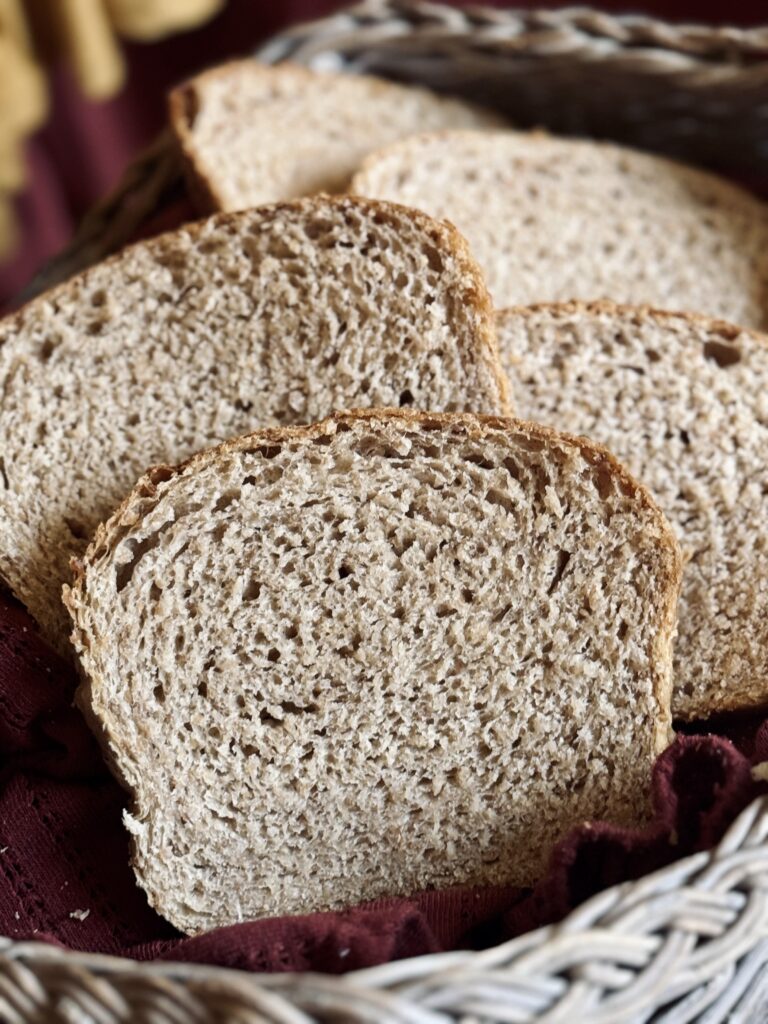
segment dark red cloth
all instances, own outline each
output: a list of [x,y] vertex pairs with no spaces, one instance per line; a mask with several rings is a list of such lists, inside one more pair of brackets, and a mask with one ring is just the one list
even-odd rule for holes
[[749,719],[718,723],[722,733],[730,729],[743,751],[727,739],[691,727],[657,762],[654,778],[656,817],[652,826],[638,833],[598,823],[577,829],[555,850],[549,875],[531,893],[507,887],[430,892],[401,900],[383,900],[350,911],[241,924],[193,938],[182,938],[149,908],[130,871],[127,837],[120,820],[125,796],[106,772],[92,736],[72,704],[75,674],[38,639],[34,624],[22,608],[0,592],[0,933],[16,938],[43,938],[77,949],[132,956],[193,961],[261,971],[314,970],[334,973],[420,954],[457,948],[482,948],[563,916],[568,910],[604,887],[639,875],[716,842],[732,819],[762,789],[751,778],[750,763],[768,758],[768,725]]

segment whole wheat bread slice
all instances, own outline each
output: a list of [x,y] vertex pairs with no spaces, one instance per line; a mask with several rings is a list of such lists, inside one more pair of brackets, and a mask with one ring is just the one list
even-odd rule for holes
[[668,525],[646,491],[603,449],[529,423],[469,416],[377,411],[338,415],[316,426],[259,432],[198,455],[180,468],[152,470],[97,535],[66,594],[85,680],[78,697],[134,803],[125,821],[133,837],[136,875],[158,911],[187,933],[264,915],[302,913],[453,883],[529,883],[541,872],[551,845],[571,824],[596,815],[627,824],[645,820],[652,759],[668,743],[671,642],[680,572],[679,551]]
[[506,123],[496,114],[457,100],[444,98],[423,88],[392,83],[375,77],[313,71],[286,63],[271,67],[252,59],[233,62],[202,73],[174,90],[170,97],[170,119],[185,166],[193,197],[205,209],[236,210],[274,201],[324,192],[343,192],[364,157],[373,150],[418,131],[451,128],[498,127]]
[[37,619],[49,640],[65,654],[69,625],[59,596],[71,556],[82,553],[97,523],[109,515],[147,466],[159,461],[178,461],[199,449],[260,426],[312,422],[339,407],[389,405],[454,410],[505,412],[505,382],[498,364],[492,313],[480,273],[454,229],[390,204],[324,198],[218,216],[133,247],[35,301],[0,326],[0,574]]
[[429,134],[405,140],[370,156],[350,185],[351,192],[402,202],[453,222],[466,238],[483,269],[496,307],[572,299],[613,301],[694,310],[757,328],[768,327],[768,206],[717,177],[672,161],[612,145],[550,137],[543,134],[506,131]]
[[588,436],[609,447],[652,492],[677,532],[686,559],[675,652],[673,710],[683,718],[704,718],[715,712],[768,705],[768,339],[729,324],[689,315],[619,307],[607,303],[588,305],[574,303],[504,311],[498,317],[499,344],[509,370],[519,414]]

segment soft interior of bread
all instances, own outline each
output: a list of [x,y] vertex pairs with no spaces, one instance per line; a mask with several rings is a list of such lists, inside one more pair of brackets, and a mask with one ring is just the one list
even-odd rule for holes
[[714,711],[768,704],[768,536],[763,526],[768,518],[768,340],[723,323],[640,310],[569,305],[503,312],[498,321],[501,352],[510,370],[519,414],[585,435],[606,445],[649,487],[673,525],[687,557],[675,647],[674,712],[685,717],[706,717]]
[[172,104],[183,145],[204,190],[220,210],[236,210],[277,200],[318,193],[343,191],[364,157],[372,150],[420,130],[448,128],[473,128],[504,123],[498,116],[459,101],[442,98],[426,90],[382,81],[372,77],[313,72],[293,66],[266,67],[254,61],[241,61],[207,72],[181,88]]
[[95,526],[113,510],[146,467],[156,462],[176,462],[199,449],[260,426],[314,421],[338,408],[372,405],[504,412],[490,309],[479,274],[454,231],[393,206],[327,199],[217,217],[134,248],[26,308],[19,316],[0,325],[0,380],[4,389],[0,418],[0,571],[61,651],[66,649],[67,620],[59,597],[71,557],[82,552]]
[[171,480],[139,491],[97,540],[70,600],[76,620],[77,644],[90,685],[80,698],[96,718],[118,772],[136,797],[131,819],[138,876],[161,913],[187,932],[261,915],[307,912],[449,883],[529,883],[541,872],[551,843],[572,823],[591,817],[636,824],[647,814],[651,759],[667,740],[670,637],[678,568],[672,537],[657,509],[603,456],[514,421],[487,426],[458,416],[454,422],[343,418],[292,437],[257,436],[198,459]]
[[666,160],[614,146],[511,132],[448,132],[404,141],[372,156],[350,185],[353,192],[399,201],[453,222],[465,236],[484,270],[496,307],[557,300],[596,299],[697,311],[758,328],[768,327],[768,206],[716,177]]

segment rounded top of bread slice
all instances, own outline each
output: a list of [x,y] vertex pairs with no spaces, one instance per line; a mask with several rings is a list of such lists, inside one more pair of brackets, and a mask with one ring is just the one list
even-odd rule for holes
[[183,466],[150,472],[95,537],[66,596],[85,680],[78,697],[133,801],[130,817],[137,875],[158,910],[186,932],[271,914],[301,913],[453,883],[529,883],[543,870],[551,844],[574,823],[593,816],[636,825],[649,814],[650,764],[669,739],[670,649],[680,571],[679,552],[668,525],[648,495],[605,450],[532,424],[470,416],[371,411],[337,415],[315,426],[261,431],[197,455]]
[[602,304],[565,303],[507,310],[498,314],[499,347],[513,383],[513,397],[520,415],[583,434],[609,447],[650,489],[675,530],[686,557],[675,651],[674,713],[685,718],[705,718],[716,712],[768,705],[768,467],[768,338],[727,323],[697,316]]
[[498,364],[490,305],[481,276],[456,230],[402,207],[341,197],[298,201],[235,214],[222,214],[133,247],[36,300],[0,324],[0,573],[61,651],[66,650],[67,621],[59,598],[71,556],[81,553],[97,523],[111,512],[150,463],[181,460],[196,450],[259,426],[311,422],[340,407],[375,405],[504,412],[506,383]]
[[393,83],[371,76],[321,72],[290,64],[267,66],[251,58],[218,66],[189,80],[170,94],[170,119],[198,199],[209,209],[235,210],[302,195],[344,191],[363,158],[373,150],[417,131],[434,129],[499,127],[506,122],[499,115],[459,100],[446,98],[421,87]]
[[424,134],[392,144],[369,157],[351,183],[350,192],[397,201],[451,221],[464,234],[483,269],[496,307],[565,300],[605,300],[675,309],[689,309],[758,328],[768,327],[768,206],[720,178],[673,161],[610,144],[553,137],[542,133],[462,131]]

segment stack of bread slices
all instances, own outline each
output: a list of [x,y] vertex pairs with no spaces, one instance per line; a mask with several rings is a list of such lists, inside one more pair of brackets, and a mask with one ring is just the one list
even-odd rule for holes
[[650,814],[650,766],[672,737],[672,722],[768,704],[768,340],[768,207],[705,172],[616,146],[516,131],[492,113],[409,86],[243,60],[201,75],[172,94],[169,114],[190,187],[205,219],[135,245],[39,298],[0,325],[0,577],[33,614],[47,640],[82,671],[78,701],[129,797],[136,875],[157,910],[187,933],[260,916],[309,912],[451,884],[532,883],[543,872],[553,845],[574,823],[597,818],[639,826]]

